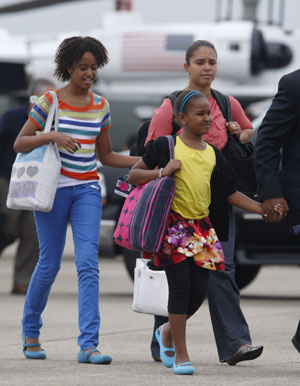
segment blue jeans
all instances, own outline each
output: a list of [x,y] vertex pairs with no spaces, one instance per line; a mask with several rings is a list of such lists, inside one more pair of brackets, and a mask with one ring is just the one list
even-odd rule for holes
[[57,190],[52,211],[46,213],[37,211],[34,213],[38,235],[40,250],[39,260],[32,276],[26,297],[22,322],[25,335],[32,338],[39,337],[42,320],[41,315],[46,305],[51,287],[60,268],[65,244],[68,222],[71,223],[75,248],[75,258],[78,280],[78,294],[79,324],[80,334],[78,338],[78,344],[82,350],[97,347],[98,343],[100,322],[99,303],[99,281],[98,250],[102,204],[101,189],[97,183],[85,183],[80,185],[62,188]]
[[[248,325],[240,307],[240,293],[235,281],[234,251],[235,237],[235,226],[232,207],[229,207],[229,241],[221,243],[223,249],[225,260],[225,271],[210,271],[208,291],[208,300],[211,319],[220,361],[223,361],[234,353],[244,344],[251,344],[251,339]],[[168,321],[167,317],[155,316],[154,329],[151,344],[151,352],[153,357],[159,357],[159,347],[155,335],[155,330],[162,324]]]

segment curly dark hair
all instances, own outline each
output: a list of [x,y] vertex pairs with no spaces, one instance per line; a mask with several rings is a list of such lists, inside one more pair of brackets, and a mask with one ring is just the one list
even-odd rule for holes
[[102,43],[98,40],[92,37],[87,37],[75,36],[68,38],[64,39],[58,48],[56,52],[54,61],[56,64],[56,68],[53,74],[59,79],[57,80],[67,81],[71,78],[68,70],[76,65],[83,55],[87,52],[91,52],[95,56],[98,66],[98,67],[102,67],[109,62],[108,52]]

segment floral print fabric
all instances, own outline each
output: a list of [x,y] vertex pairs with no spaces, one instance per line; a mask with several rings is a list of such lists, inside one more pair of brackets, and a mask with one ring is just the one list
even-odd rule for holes
[[154,253],[154,261],[156,266],[165,266],[178,263],[186,259],[191,257],[197,265],[203,268],[214,270],[224,270],[224,257],[222,248],[215,231],[208,217],[200,220],[187,220],[177,213],[171,211],[167,224],[163,242],[162,248],[158,253]]

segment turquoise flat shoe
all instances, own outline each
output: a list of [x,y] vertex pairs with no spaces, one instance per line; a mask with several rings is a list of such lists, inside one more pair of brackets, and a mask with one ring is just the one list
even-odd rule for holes
[[179,375],[190,375],[194,374],[195,370],[191,362],[186,362],[176,365],[174,362],[173,369],[173,373]]
[[[165,325],[164,323],[161,327],[161,331],[157,328],[155,332],[155,336],[159,344],[160,348],[160,358],[162,362],[165,366],[169,368],[173,367],[175,360],[175,349],[173,348],[168,348],[163,345],[162,340],[163,329]],[[174,352],[174,356],[170,356],[166,355],[166,352]]]
[[[101,364],[110,364],[112,361],[112,357],[111,357],[107,355],[102,355],[97,349],[93,349],[87,353],[81,350],[78,353],[77,357],[77,361],[80,363],[84,363]],[[93,353],[98,351],[99,355],[90,356]]]
[[27,351],[26,348],[29,347],[39,347],[41,346],[40,343],[26,343],[25,336],[24,332],[23,334],[22,332],[23,348],[23,352],[26,358],[29,359],[46,359],[46,354],[44,350],[42,349],[39,351]]

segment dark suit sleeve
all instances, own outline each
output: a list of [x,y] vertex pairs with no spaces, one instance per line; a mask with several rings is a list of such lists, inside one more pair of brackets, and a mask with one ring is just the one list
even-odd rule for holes
[[263,200],[276,197],[283,197],[280,181],[280,177],[281,149],[288,140],[290,133],[294,126],[296,121],[297,104],[297,100],[293,82],[294,77],[289,74],[282,77],[279,83],[278,91],[272,103],[263,120],[261,127],[259,128],[257,140],[255,148],[256,170],[257,178],[259,189],[259,200]]

